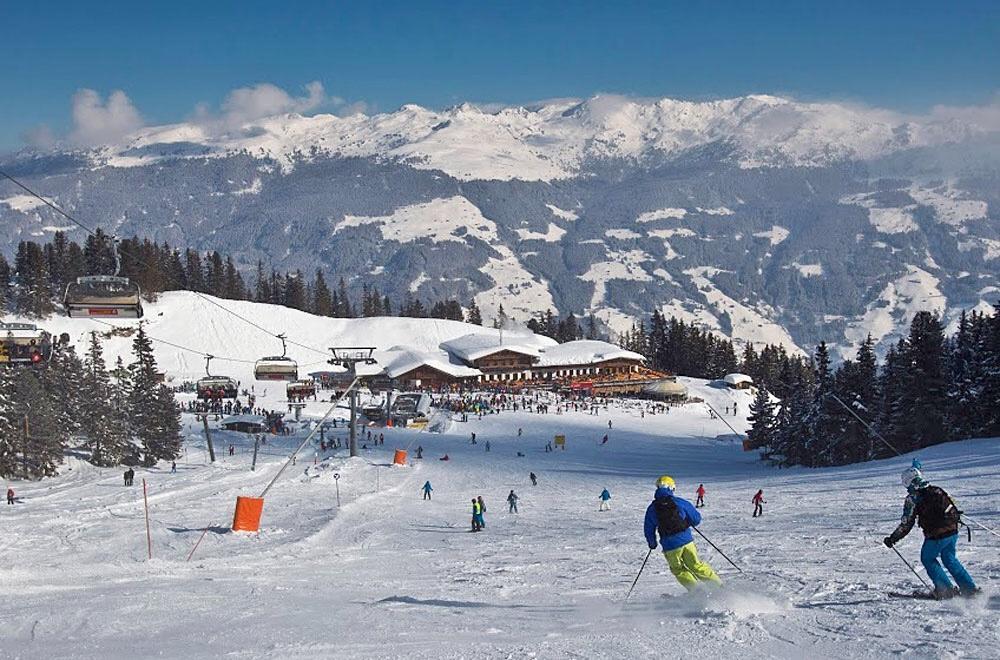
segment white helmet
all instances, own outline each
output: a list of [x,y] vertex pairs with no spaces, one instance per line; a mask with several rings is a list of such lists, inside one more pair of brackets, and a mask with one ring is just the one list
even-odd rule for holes
[[914,481],[923,479],[921,471],[915,467],[910,467],[903,471],[901,477],[901,481],[904,487],[909,487]]

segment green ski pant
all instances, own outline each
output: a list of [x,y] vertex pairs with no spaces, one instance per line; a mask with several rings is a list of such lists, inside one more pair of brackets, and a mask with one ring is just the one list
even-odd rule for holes
[[698,558],[696,547],[692,541],[683,546],[663,553],[672,573],[683,586],[689,590],[693,589],[701,582],[710,582],[721,586],[721,580],[710,566]]

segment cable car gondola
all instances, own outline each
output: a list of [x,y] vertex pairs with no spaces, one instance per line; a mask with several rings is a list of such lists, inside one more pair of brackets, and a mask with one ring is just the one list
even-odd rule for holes
[[260,358],[255,364],[254,374],[256,380],[293,381],[298,380],[298,366],[296,362],[287,356],[286,340],[283,334],[276,337],[282,341],[283,355]]
[[44,363],[50,359],[53,345],[51,335],[33,324],[21,323],[0,323],[0,364],[13,365],[36,365]]
[[143,314],[140,289],[138,285],[127,278],[119,276],[120,270],[120,257],[117,237],[114,240],[115,272],[113,276],[100,275],[80,277],[67,285],[63,300],[68,316],[75,318],[105,317],[126,318],[141,318]]
[[205,401],[216,401],[224,399],[233,399],[237,398],[238,392],[238,383],[232,378],[224,376],[215,376],[210,373],[209,365],[214,356],[206,355],[206,377],[200,378],[197,382],[197,399]]

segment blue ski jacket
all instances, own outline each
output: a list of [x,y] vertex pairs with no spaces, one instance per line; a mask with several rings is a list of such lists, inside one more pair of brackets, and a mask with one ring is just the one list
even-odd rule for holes
[[[671,497],[675,501],[679,514],[693,526],[701,524],[701,515],[690,502],[673,494],[670,489],[661,487],[656,490],[654,498]],[[644,522],[644,531],[648,546],[655,549],[657,537],[658,525],[656,511],[652,502],[647,509]],[[661,538],[660,543],[664,552],[676,549],[694,541],[690,528],[681,532]]]

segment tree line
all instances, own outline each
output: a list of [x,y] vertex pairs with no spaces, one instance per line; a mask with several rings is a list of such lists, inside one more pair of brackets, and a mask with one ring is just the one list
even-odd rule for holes
[[832,368],[828,347],[823,342],[817,347],[807,372],[783,374],[777,380],[785,389],[779,403],[764,386],[759,388],[751,408],[750,447],[761,449],[763,458],[780,465],[822,466],[847,464],[891,456],[954,440],[1000,435],[1000,306],[991,313],[962,313],[955,333],[947,337],[940,317],[930,312],[917,312],[906,335],[890,348],[880,366],[877,362],[870,336],[860,347],[854,359]]
[[152,465],[161,460],[174,460],[180,455],[181,441],[180,412],[171,390],[160,382],[151,342],[141,323],[134,335],[132,346],[134,360],[126,366],[120,357],[112,370],[108,369],[98,333],[92,331],[83,357],[78,356],[75,347],[65,344],[54,345],[51,359],[42,367],[0,369],[0,476],[34,479],[55,475],[67,451],[81,452],[83,458],[98,466],[133,465]]
[[[249,284],[231,257],[215,251],[204,253],[189,248],[182,250],[133,236],[119,242],[120,275],[137,283],[147,300],[154,300],[159,293],[171,290],[189,290],[221,298],[275,304],[323,316],[345,318],[384,316],[430,317],[482,324],[482,315],[473,300],[466,309],[456,300],[448,299],[425,303],[409,294],[395,303],[375,287],[362,286],[360,300],[351,294],[343,277],[334,286],[328,283],[322,269],[317,269],[310,279],[300,270],[281,272],[258,261]],[[80,276],[115,274],[116,254],[114,239],[99,229],[81,244],[71,240],[62,232],[55,232],[49,242],[20,241],[13,266],[0,254],[0,312],[5,309],[26,317],[41,318],[53,312],[67,285]]]

